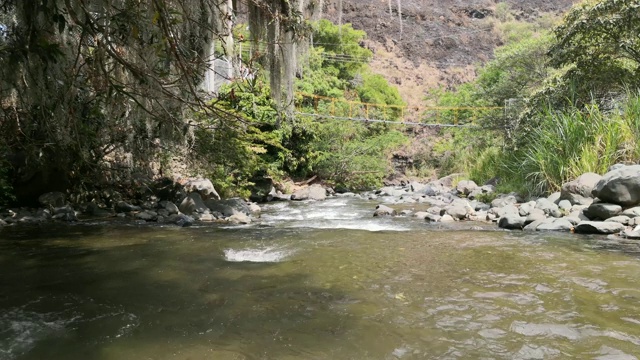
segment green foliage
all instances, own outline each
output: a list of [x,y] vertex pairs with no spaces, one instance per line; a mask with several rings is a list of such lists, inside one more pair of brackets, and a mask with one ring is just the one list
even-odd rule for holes
[[323,48],[322,55],[325,63],[325,67],[331,67],[338,70],[338,77],[342,79],[352,79],[366,65],[373,55],[371,51],[360,46],[360,42],[365,38],[366,34],[364,31],[356,30],[349,24],[338,26],[323,18],[317,22],[313,36],[313,46]]
[[368,103],[390,105],[390,107],[382,107],[375,110],[377,111],[369,115],[373,118],[392,120],[398,120],[403,112],[401,108],[407,104],[402,99],[397,88],[390,85],[384,77],[378,74],[373,74],[368,71],[362,74],[362,84],[356,89],[361,101]]

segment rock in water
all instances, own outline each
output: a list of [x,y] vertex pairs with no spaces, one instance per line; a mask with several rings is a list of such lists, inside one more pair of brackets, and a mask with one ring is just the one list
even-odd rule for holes
[[614,234],[619,232],[625,229],[625,226],[619,223],[613,222],[582,221],[582,222],[575,226],[574,230],[576,233],[591,234]]
[[51,192],[40,195],[38,199],[39,201],[44,207],[51,208],[63,207],[65,205],[66,197],[65,193],[59,192]]
[[620,167],[605,174],[599,182],[595,186],[592,192],[593,196],[598,198],[605,202],[617,204],[628,207],[640,204],[640,165],[633,165]]
[[195,192],[199,193],[202,199],[208,199],[213,197],[217,199],[221,199],[219,195],[215,189],[212,183],[209,179],[190,179],[185,183],[184,187],[187,192]]
[[379,205],[376,207],[376,211],[375,211],[373,216],[375,217],[388,216],[394,216],[397,214],[396,210],[384,205]]
[[297,191],[291,195],[291,200],[326,200],[326,189],[320,185],[315,184],[308,187],[301,189]]

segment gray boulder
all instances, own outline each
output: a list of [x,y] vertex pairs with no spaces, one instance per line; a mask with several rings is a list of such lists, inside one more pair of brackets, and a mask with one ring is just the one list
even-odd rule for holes
[[123,201],[119,201],[115,206],[115,211],[118,213],[126,213],[135,211],[139,211],[143,210],[138,206],[135,206],[129,203]]
[[498,217],[510,216],[511,215],[515,216],[519,216],[519,209],[514,205],[510,205],[500,208],[491,208],[490,211],[491,212],[495,213]]
[[202,178],[188,179],[184,186],[186,192],[191,193],[195,192],[199,194],[202,199],[206,200],[212,198],[220,199],[219,195],[215,189],[212,183],[209,179]]
[[624,215],[632,218],[640,216],[640,207],[634,207],[627,209],[622,212],[621,215]]
[[595,203],[586,208],[585,214],[590,220],[599,219],[604,220],[617,215],[622,212],[622,208],[620,205],[607,203]]
[[157,219],[158,215],[156,212],[150,210],[146,210],[144,211],[139,213],[134,216],[138,219],[148,221],[153,221]]
[[0,219],[0,227],[7,226],[8,224],[7,222],[2,219]]
[[439,222],[442,218],[442,216],[434,214],[428,213],[425,214],[424,220],[431,222]]
[[557,218],[562,216],[562,213],[560,211],[559,206],[554,203],[550,201],[546,198],[541,198],[536,201],[536,208],[542,210],[546,215],[555,217]]
[[446,213],[451,216],[455,219],[461,220],[466,218],[469,212],[470,207],[460,204],[456,204],[448,207],[447,206]]
[[409,186],[411,192],[420,192],[424,191],[427,187],[428,185],[414,181],[410,183]]
[[560,209],[561,210],[566,212],[570,211],[573,205],[572,204],[569,200],[561,200],[560,202],[559,200],[558,206]]
[[462,180],[461,182],[460,180],[456,186],[456,189],[458,192],[467,196],[473,191],[479,188],[478,187],[478,186],[474,181],[470,180]]
[[457,173],[456,173],[441,178],[435,181],[436,184],[440,186],[448,188],[452,188],[455,181],[456,180],[460,178],[463,174]]
[[228,221],[233,224],[247,224],[251,223],[251,218],[247,215],[242,213],[238,213],[229,217],[227,220]]
[[640,165],[634,165],[630,166],[624,166],[611,171],[604,175],[601,180],[597,183],[592,192],[593,196],[598,198],[604,202],[619,204],[628,207],[640,204]]
[[303,188],[297,191],[291,195],[291,200],[314,200],[318,201],[325,200],[327,195],[326,194],[326,189],[318,184],[313,184],[313,185]]
[[201,195],[197,192],[193,192],[183,199],[184,200],[180,203],[179,208],[180,212],[187,215],[191,215],[195,213],[208,213],[209,209],[206,205],[202,199]]
[[555,203],[557,204],[560,200],[561,193],[559,192],[555,192],[553,193],[547,197],[547,201],[548,200],[553,203]]
[[623,232],[622,235],[623,236],[630,239],[636,239],[634,240],[640,239],[640,226],[638,226],[633,229],[628,229]]
[[447,214],[446,214],[442,216],[439,221],[442,222],[446,223],[449,222],[453,222],[456,220],[453,217]]
[[561,190],[560,200],[567,200],[574,204],[581,203],[587,201],[586,198],[590,198],[595,185],[602,179],[601,175],[593,173],[586,173],[581,175],[573,181],[563,184]]
[[536,230],[539,231],[571,231],[573,228],[573,224],[568,220],[564,218],[560,218],[558,219],[547,219],[553,221],[546,222],[546,221],[539,225]]
[[508,229],[522,229],[525,225],[526,218],[518,215],[506,215],[508,216],[501,217],[498,222],[498,226],[501,228]]
[[573,228],[576,233],[589,234],[614,234],[619,232],[625,229],[625,226],[619,223],[613,222],[582,221]]
[[70,222],[77,221],[77,215],[74,209],[67,205],[60,207],[54,208],[53,213],[52,219],[57,220],[61,220]]
[[376,209],[373,215],[374,217],[393,216],[397,215],[397,211],[387,206],[381,204],[381,205],[376,206]]
[[538,221],[543,221],[547,219],[547,217],[545,213],[540,209],[533,209],[526,217],[525,223],[528,224]]
[[160,201],[158,205],[160,209],[164,209],[167,213],[167,215],[171,215],[179,213],[179,209],[178,206],[173,203],[169,201]]
[[403,195],[407,194],[407,192],[405,188],[400,188],[391,186],[387,186],[380,189],[377,193],[377,195],[382,196],[392,196],[399,197]]
[[498,207],[496,208],[504,207],[508,205],[512,205],[516,204],[520,202],[517,196],[513,195],[504,195],[495,199],[491,202],[491,207],[493,208]]
[[531,202],[524,203],[520,205],[519,210],[519,215],[521,216],[525,216],[525,217],[532,213],[533,210],[536,209],[536,202],[534,201],[529,201]]
[[66,201],[66,195],[61,192],[49,192],[39,196],[38,200],[42,206],[49,208],[53,208],[60,207],[64,206]]
[[609,218],[608,218],[604,221],[611,222],[616,222],[625,225],[629,225],[632,219],[628,217],[623,215],[618,215],[620,216],[616,216]]
[[222,214],[222,216],[227,217],[240,213],[248,215],[252,213],[251,209],[249,205],[244,199],[238,197],[221,200],[215,200],[213,199],[205,201],[205,205],[213,212]]
[[537,220],[530,223],[523,228],[523,231],[536,231],[538,226],[539,226],[544,222],[548,220],[546,219],[542,220]]
[[190,216],[183,214],[173,214],[168,217],[165,221],[167,223],[172,223],[182,227],[188,227],[194,224],[194,219]]
[[413,218],[414,217],[420,220],[424,220],[429,214],[428,212],[421,211],[413,214]]

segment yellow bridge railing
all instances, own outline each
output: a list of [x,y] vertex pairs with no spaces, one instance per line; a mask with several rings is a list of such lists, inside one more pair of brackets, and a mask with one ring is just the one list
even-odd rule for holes
[[[353,101],[340,98],[335,98],[300,92],[296,94],[296,110],[297,114],[319,117],[334,118],[346,120],[377,122],[389,122],[413,125],[434,126],[456,126],[475,125],[475,121],[481,117],[489,115],[495,116],[502,115],[503,107],[453,107],[431,106],[407,106],[382,104]],[[419,122],[410,121],[406,118],[419,119]]]

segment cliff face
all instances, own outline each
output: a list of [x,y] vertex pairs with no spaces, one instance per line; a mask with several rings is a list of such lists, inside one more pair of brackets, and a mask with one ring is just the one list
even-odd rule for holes
[[[375,52],[372,68],[393,83],[399,86],[402,95],[411,106],[418,106],[429,89],[440,86],[451,87],[474,78],[476,66],[491,59],[494,49],[504,43],[495,29],[496,0],[448,0],[444,1],[430,0],[400,0],[402,25],[399,18],[398,0],[343,0],[341,17],[337,0],[325,0],[324,17],[336,22],[351,23],[354,28],[366,31],[369,37],[365,45]],[[543,13],[562,14],[577,1],[571,0],[505,0],[517,20],[532,21]]]

